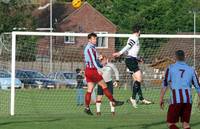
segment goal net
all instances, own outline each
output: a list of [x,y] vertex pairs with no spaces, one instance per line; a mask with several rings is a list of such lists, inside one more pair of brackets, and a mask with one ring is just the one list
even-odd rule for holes
[[[14,32],[11,34],[2,34],[0,38],[0,77],[8,82],[0,82],[1,86],[0,95],[0,114],[36,114],[47,114],[82,113],[84,107],[77,104],[83,103],[84,99],[85,88],[81,89],[77,89],[76,74],[76,69],[79,68],[84,71],[84,59],[83,52],[84,48],[87,43],[87,33],[59,33],[37,32]],[[144,109],[144,112],[158,112],[160,111],[158,103],[161,85],[165,70],[168,65],[174,63],[174,55],[175,51],[181,49],[185,51],[186,55],[186,62],[195,68],[199,74],[200,52],[199,54],[200,44],[199,35],[192,35],[183,33],[183,35],[141,35],[140,42],[141,48],[139,54],[144,60],[144,64],[139,64],[143,74],[142,90],[144,98],[155,103],[150,105],[145,105],[138,101],[138,107]],[[110,62],[112,62],[118,68],[120,77],[120,87],[114,89],[114,96],[118,99],[126,102],[124,106],[116,108],[116,112],[122,113],[128,113],[133,111],[133,107],[127,101],[131,95],[132,78],[130,72],[128,72],[124,62],[126,54],[118,58],[113,58],[112,55],[115,51],[121,50],[126,44],[127,38],[131,35],[127,34],[116,34],[98,33],[97,46],[98,53],[107,56]],[[101,108],[102,112],[108,113],[110,112],[110,108],[108,100],[104,97]],[[92,110],[95,111],[95,106],[96,88],[92,98]],[[197,111],[197,97],[194,92],[194,107],[193,105],[194,111]],[[167,94],[166,99],[166,103],[169,99]],[[113,81],[116,79],[113,73]],[[12,79],[15,75],[16,79]]]

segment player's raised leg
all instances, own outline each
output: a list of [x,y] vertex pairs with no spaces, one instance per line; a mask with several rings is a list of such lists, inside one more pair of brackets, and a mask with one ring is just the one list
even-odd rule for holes
[[99,82],[98,81],[98,85],[102,87],[100,88],[102,88],[105,95],[111,102],[113,106],[120,106],[124,104],[124,102],[122,101],[118,101],[114,99],[112,94],[111,93],[108,89],[106,84],[104,80],[103,80]]
[[[134,82],[132,86],[132,97],[130,97],[130,102],[131,102],[133,107],[136,108],[137,108],[136,97],[137,94],[139,90],[141,90],[140,86],[141,87],[142,76],[141,78],[142,74],[141,76],[141,72],[139,69],[138,71],[132,74],[132,75]],[[140,99],[143,99],[143,97],[141,93],[140,95],[138,94],[140,97]]]
[[131,102],[133,107],[136,108],[137,108],[136,97],[136,95],[138,95],[140,100],[141,101],[146,104],[150,104],[151,102],[144,99],[142,92],[141,86],[142,78],[142,73],[140,69],[139,68],[138,63],[138,59],[131,57],[127,57],[125,61],[126,65],[132,73],[132,77],[134,82],[132,86],[132,96],[130,98],[130,102]]
[[141,103],[147,104],[151,104],[151,102],[145,99],[144,100],[143,94],[141,88],[142,77],[142,73],[141,70],[139,70],[133,74],[133,78],[135,81],[134,85],[135,84],[134,86],[136,87],[137,93],[139,97],[139,100],[143,102]]

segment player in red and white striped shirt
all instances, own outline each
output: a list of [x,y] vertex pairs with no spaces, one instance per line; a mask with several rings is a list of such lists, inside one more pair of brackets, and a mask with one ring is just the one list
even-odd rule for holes
[[176,125],[177,122],[179,122],[179,118],[181,118],[181,121],[184,129],[191,129],[189,124],[190,120],[192,104],[192,86],[193,84],[200,98],[200,86],[198,78],[194,69],[186,64],[184,60],[185,60],[185,55],[183,51],[182,50],[178,50],[177,52],[176,50],[176,63],[169,66],[167,69],[165,74],[165,78],[163,82],[163,86],[161,90],[160,99],[160,105],[163,110],[164,105],[163,98],[166,92],[168,86],[169,87],[170,87],[170,103],[167,116],[167,121],[169,128],[170,129],[179,129]]
[[108,89],[106,84],[104,80],[103,79],[102,74],[100,71],[100,64],[98,60],[98,55],[95,47],[97,38],[97,35],[94,33],[90,33],[88,36],[88,43],[84,50],[84,56],[86,69],[85,67],[85,75],[87,83],[88,88],[86,93],[85,96],[85,107],[86,105],[84,112],[89,115],[93,115],[93,114],[90,109],[91,94],[93,90],[95,84],[97,84],[101,86],[103,90],[104,93],[107,97],[112,103],[113,106],[120,106],[124,104],[124,102],[120,101],[116,101]]

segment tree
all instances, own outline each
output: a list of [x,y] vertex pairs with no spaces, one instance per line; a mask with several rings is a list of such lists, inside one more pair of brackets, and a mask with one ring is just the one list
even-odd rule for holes
[[[139,24],[142,28],[142,33],[149,34],[166,34],[170,33],[171,34],[175,34],[178,32],[189,32],[193,31],[193,14],[190,14],[189,11],[194,10],[200,9],[200,1],[196,0],[139,0],[129,0],[123,1],[125,0],[86,0],[94,7],[115,24],[117,25],[118,29],[118,33],[131,33],[131,27],[135,24]],[[154,39],[143,39],[141,41],[142,47],[141,51],[140,51],[142,55],[146,55],[151,52],[159,49],[166,40]],[[117,46],[123,46],[127,42],[123,39],[118,39],[116,43],[116,49],[121,49]],[[200,25],[200,20],[198,15],[197,18],[197,24]],[[197,31],[200,31],[200,27],[197,26]]]
[[[4,32],[12,32],[13,30],[13,28],[26,28],[26,30],[35,30],[35,23],[34,19],[32,15],[32,11],[36,8],[35,7],[34,5],[25,5],[21,4],[19,0],[10,0],[10,2],[8,3],[0,2],[0,19],[1,17],[0,24],[0,34]],[[16,57],[17,55],[17,60],[30,61],[36,60],[35,59],[35,55],[36,43],[37,39],[35,37],[25,36],[19,36],[21,37],[17,37],[17,52]]]
[[[135,24],[139,24],[142,28],[142,33],[149,34],[149,33],[166,34],[170,33],[171,34],[175,34],[178,32],[189,32],[193,31],[193,14],[188,11],[199,10],[200,8],[200,0],[87,0],[90,4],[110,20],[118,27],[118,33],[131,33],[131,27]],[[10,32],[15,27],[25,27],[30,30],[34,30],[35,24],[35,20],[32,16],[32,10],[33,6],[29,5],[30,6],[22,6],[21,1],[17,0],[10,0],[10,3],[6,4],[0,1],[0,33],[5,32]],[[141,54],[146,55],[148,52],[159,49],[164,41],[155,39],[152,40],[146,39],[141,40],[142,47]],[[116,47],[125,45],[126,41],[120,38],[116,40]],[[64,9],[58,6],[54,9],[57,13],[62,14]],[[69,2],[72,0],[54,0],[60,2]],[[200,25],[200,19],[198,14],[197,17],[197,24]],[[200,27],[198,25],[197,27],[197,31],[200,31]]]
[[29,30],[34,30],[35,28],[34,22],[35,22],[33,17],[32,14],[33,9],[35,8],[34,5],[25,5],[18,3],[21,1],[15,0],[11,0],[9,1],[11,2],[7,3],[0,2],[0,18],[1,16],[0,25],[0,33],[6,32],[10,32],[13,31],[13,28],[27,28]]

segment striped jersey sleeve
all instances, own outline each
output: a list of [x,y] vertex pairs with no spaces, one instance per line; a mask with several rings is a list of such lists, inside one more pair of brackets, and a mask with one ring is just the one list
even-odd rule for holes
[[135,42],[133,38],[129,38],[128,42],[127,43],[128,45],[132,47],[134,44],[135,46]]
[[192,82],[197,92],[200,93],[200,83],[197,75],[194,69],[192,80]]
[[170,80],[170,68],[169,66],[166,70],[164,77],[163,83],[162,86],[165,87],[169,86],[169,84],[168,84]]

